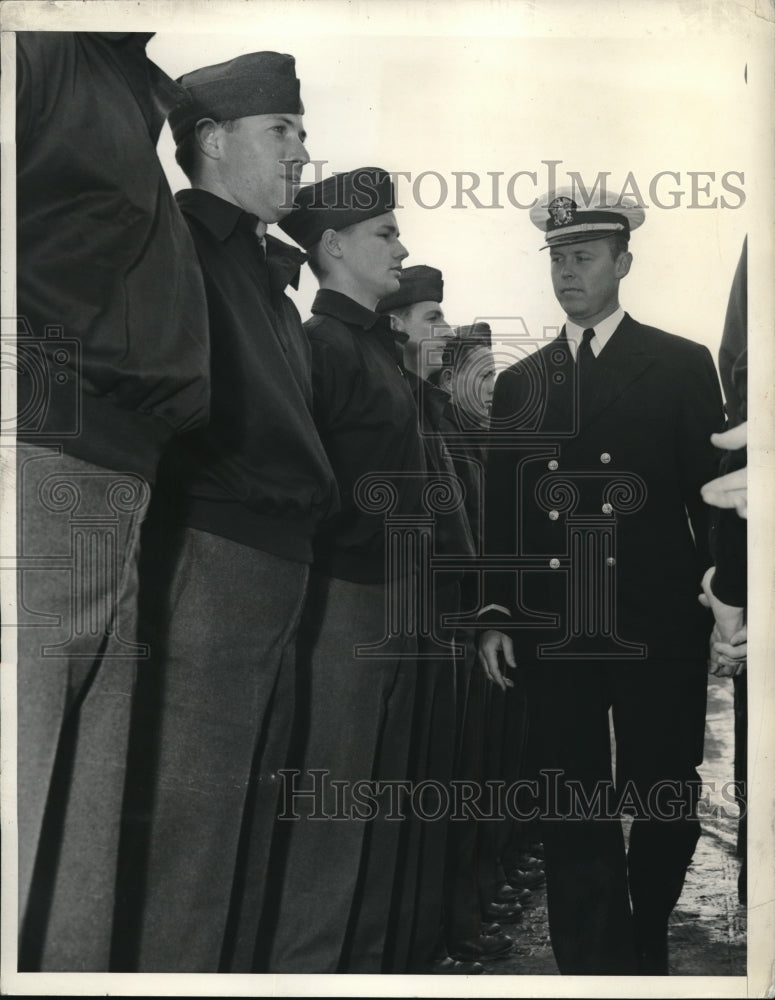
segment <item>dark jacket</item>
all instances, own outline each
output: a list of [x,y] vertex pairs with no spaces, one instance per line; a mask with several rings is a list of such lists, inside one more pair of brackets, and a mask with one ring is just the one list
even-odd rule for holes
[[289,559],[311,562],[312,538],[320,520],[338,508],[335,478],[312,419],[311,351],[296,307],[284,291],[289,284],[296,286],[304,254],[270,235],[264,255],[255,232],[256,218],[209,192],[196,189],[179,192],[176,197],[191,230],[205,280],[212,344],[212,395],[210,424],[181,440],[174,456],[174,483],[184,494],[183,517],[188,525]]
[[180,89],[145,56],[146,33],[112,37],[93,33],[25,32],[17,34],[17,165],[19,361],[19,439],[62,446],[66,452],[103,467],[135,471],[152,478],[163,447],[175,432],[186,431],[206,421],[209,401],[208,331],[203,286],[189,232],[175,205],[155,149],[165,115]]
[[[470,420],[466,419],[448,395],[439,422],[439,427],[444,437],[454,468],[465,491],[464,508],[469,525],[474,554],[481,555],[484,550],[484,489],[487,455],[484,443],[485,434],[474,426]],[[461,591],[461,610],[474,611],[481,606],[480,573],[469,572],[464,575]]]
[[[700,497],[700,486],[717,473],[717,457],[708,437],[724,424],[718,382],[710,353],[701,345],[640,324],[626,315],[593,366],[589,381],[576,385],[576,367],[564,336],[503,372],[497,380],[492,412],[493,426],[486,484],[486,538],[488,554],[526,556],[517,590],[515,573],[490,573],[487,602],[505,606],[512,614],[510,619],[493,610],[486,613],[492,624],[512,623],[519,653],[531,661],[547,654],[537,646],[562,642],[576,623],[584,646],[587,623],[574,618],[574,611],[593,595],[608,608],[606,593],[614,594],[614,617],[598,622],[599,628],[613,630],[616,641],[609,644],[612,659],[623,652],[619,641],[643,647],[648,657],[706,659],[710,620],[697,600],[702,574],[710,563],[708,547],[708,509]],[[592,535],[604,549],[598,553],[590,548]],[[591,641],[590,652],[598,649],[599,640]],[[600,541],[613,527],[614,536]]]
[[[316,542],[315,566],[334,577],[360,583],[380,583],[385,581],[385,518],[387,514],[419,515],[426,466],[419,433],[416,403],[388,317],[378,315],[339,292],[321,288],[312,305],[313,316],[303,324],[311,343],[315,420],[340,487],[341,512],[322,526]],[[382,509],[383,490],[372,491],[371,498],[356,494],[358,481],[368,474],[380,474],[392,499],[387,509]]]
[[[429,480],[436,479],[438,503],[438,509],[434,512],[434,551],[441,555],[462,555],[473,556],[475,552],[473,537],[467,514],[469,493],[466,482],[461,478],[444,438],[443,419],[449,397],[447,393],[408,370],[407,375],[418,409],[420,428]],[[462,576],[463,570],[458,568],[455,575]]]
[[487,453],[483,442],[484,434],[472,427],[469,421],[462,419],[459,410],[448,396],[439,423],[440,429],[445,438],[454,467],[465,489],[465,508],[477,554],[482,551],[484,534],[484,487]]

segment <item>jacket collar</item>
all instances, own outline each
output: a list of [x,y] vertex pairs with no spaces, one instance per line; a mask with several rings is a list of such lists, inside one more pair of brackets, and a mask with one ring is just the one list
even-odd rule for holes
[[311,308],[312,313],[327,315],[351,325],[388,334],[392,340],[396,340],[395,334],[391,327],[389,316],[379,314],[365,307],[348,296],[333,289],[321,288],[317,292]]
[[[242,221],[253,217],[237,205],[233,204],[206,190],[197,188],[180,190],[175,196],[178,205],[185,214],[196,219],[210,231],[219,241],[224,242],[232,236]],[[268,234],[266,238],[266,259],[273,289],[280,292],[287,285],[298,288],[301,265],[307,261],[307,256],[296,248]]]

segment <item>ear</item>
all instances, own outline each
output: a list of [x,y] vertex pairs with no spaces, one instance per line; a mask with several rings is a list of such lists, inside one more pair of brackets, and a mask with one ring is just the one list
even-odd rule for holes
[[221,142],[222,130],[220,126],[212,119],[202,119],[195,125],[195,133],[197,144],[204,155],[211,159],[220,159],[222,154]]
[[332,229],[326,229],[321,237],[320,242],[321,246],[329,256],[339,259],[343,256],[343,252],[338,232]]
[[440,370],[438,383],[439,387],[451,395],[452,393],[453,370],[449,368],[444,368]]
[[616,277],[620,279],[624,278],[629,273],[633,258],[631,253],[629,251],[620,254],[616,262]]

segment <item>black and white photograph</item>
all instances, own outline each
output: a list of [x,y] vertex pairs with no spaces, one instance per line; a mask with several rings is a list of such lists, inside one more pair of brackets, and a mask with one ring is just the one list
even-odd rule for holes
[[775,325],[775,6],[768,0],[249,0],[6,2],[0,6],[2,394],[0,398],[1,843],[0,988],[5,995],[742,997],[771,995],[775,938],[774,649]]

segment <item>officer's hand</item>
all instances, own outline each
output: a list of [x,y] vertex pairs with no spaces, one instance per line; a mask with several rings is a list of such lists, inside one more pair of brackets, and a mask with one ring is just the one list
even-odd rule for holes
[[501,653],[508,667],[516,668],[516,662],[511,637],[497,630],[486,630],[479,639],[478,659],[488,679],[497,684],[504,692],[507,687],[513,687],[514,683],[504,675],[500,668],[499,659]]
[[734,634],[728,642],[724,642],[716,628],[711,637],[711,654],[709,671],[717,676],[737,676],[747,669],[747,627],[745,623],[741,629]]

